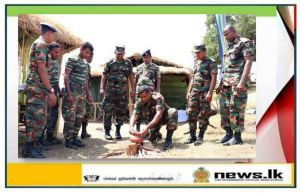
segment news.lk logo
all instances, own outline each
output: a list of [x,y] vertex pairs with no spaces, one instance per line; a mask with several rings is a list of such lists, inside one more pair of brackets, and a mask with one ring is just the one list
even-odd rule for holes
[[216,181],[252,181],[250,180],[257,181],[283,181],[283,172],[278,172],[278,170],[276,169],[268,169],[267,173],[259,172],[216,172],[214,173],[214,177]]

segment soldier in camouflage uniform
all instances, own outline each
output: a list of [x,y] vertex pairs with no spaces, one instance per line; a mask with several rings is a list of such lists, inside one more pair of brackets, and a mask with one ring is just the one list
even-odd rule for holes
[[112,115],[115,109],[116,121],[115,125],[116,127],[116,139],[121,139],[120,129],[123,124],[123,120],[127,109],[128,103],[127,92],[128,94],[128,79],[130,80],[132,89],[130,96],[134,99],[135,90],[134,85],[133,72],[133,68],[132,64],[130,60],[124,59],[125,51],[125,46],[116,46],[115,53],[116,57],[108,62],[107,63],[102,75],[100,91],[100,96],[104,96],[103,100],[102,105],[104,112],[104,121],[105,135],[105,139],[109,140],[113,139],[110,134],[111,127],[112,123],[111,122]]
[[[220,101],[221,105],[221,122],[222,128],[226,131],[226,135],[219,141],[216,143],[223,143],[223,145],[227,146],[231,145],[242,144],[241,132],[245,131],[244,130],[244,118],[245,110],[247,103],[247,93],[246,84],[247,78],[250,72],[252,64],[252,56],[254,55],[253,46],[253,42],[246,38],[241,38],[237,33],[235,28],[231,25],[227,25],[223,30],[223,34],[225,38],[229,43],[227,48],[224,54],[224,66],[223,77],[221,81],[219,86],[216,91],[217,94],[221,93],[221,97]],[[233,136],[233,129],[236,132]]]
[[[201,44],[194,47],[196,55],[192,75],[192,79],[189,87],[187,96],[188,106],[188,120],[190,132],[190,136],[188,140],[183,143],[188,144],[195,142],[194,145],[196,146],[202,144],[203,140],[204,134],[208,126],[211,110],[211,103],[213,91],[215,87],[217,74],[218,70],[216,62],[212,59],[208,58],[205,45]],[[199,116],[199,134],[197,139],[195,134],[197,127],[197,119]]]
[[[87,131],[86,127],[88,126],[88,122],[92,117],[92,110],[93,104],[91,104],[87,102],[86,105],[86,112],[84,116],[84,119],[82,123],[82,130],[81,137],[82,139],[91,137],[91,136]],[[93,58],[93,53],[91,53],[91,55],[87,58],[88,66],[88,83],[89,89],[91,92],[91,68],[90,63],[92,62]]]
[[93,51],[94,49],[91,43],[85,42],[81,47],[79,55],[75,56],[69,58],[66,64],[65,71],[65,77],[64,79],[66,92],[63,98],[62,109],[62,115],[65,121],[64,126],[64,136],[66,140],[66,147],[72,149],[76,149],[79,147],[85,147],[84,143],[77,139],[79,130],[80,130],[83,119],[85,112],[86,101],[92,104],[92,100],[90,92],[88,88],[88,65],[86,60]]
[[[160,93],[161,75],[159,68],[157,65],[151,62],[152,57],[151,55],[151,51],[148,49],[142,53],[142,58],[143,56],[144,63],[137,66],[137,71],[135,75],[136,92],[137,90],[138,92],[138,87],[142,86],[143,85],[147,85],[150,89],[151,91],[155,91],[159,93]],[[137,120],[136,125],[136,129],[139,133],[140,131],[140,125],[142,121],[142,116]],[[137,100],[138,99],[138,95],[136,93],[135,100]]]
[[[39,153],[42,150],[49,150],[48,146],[51,145],[56,144],[60,144],[63,142],[62,141],[53,137],[58,117],[58,99],[56,103],[54,106],[48,105],[47,114],[47,120],[46,125],[44,129],[44,131],[39,141],[40,143],[38,146]],[[59,97],[63,97],[62,96],[59,86],[59,80],[58,75],[59,71],[59,67],[57,59],[59,57],[60,53],[60,44],[53,42],[48,47],[49,51],[48,56],[47,67],[46,67],[49,79],[50,79],[50,83],[54,91],[55,96]],[[45,131],[47,131],[47,136],[46,145],[43,140]]]
[[30,61],[29,68],[30,72],[26,80],[25,92],[27,96],[25,117],[26,123],[26,143],[22,151],[22,156],[25,158],[29,157],[34,158],[46,158],[43,154],[36,149],[34,145],[38,146],[41,142],[39,141],[43,133],[44,128],[46,124],[47,114],[47,109],[48,97],[50,100],[50,105],[55,105],[56,101],[56,97],[50,83],[46,68],[47,62],[48,44],[54,40],[56,30],[55,27],[50,24],[45,23],[41,23],[41,37],[34,41],[31,47],[30,52]]
[[[49,46],[50,57],[48,62],[50,66],[51,70],[51,75],[50,82],[54,90],[55,95],[59,98],[62,98],[63,96],[60,89],[59,84],[59,65],[57,59],[59,57],[60,53],[60,44],[56,43],[51,43]],[[46,145],[62,144],[62,141],[54,137],[55,130],[58,118],[58,108],[59,106],[58,101],[58,99],[56,105],[51,108],[48,114],[46,128],[47,134]]]
[[140,115],[147,119],[147,124],[146,128],[142,132],[142,136],[147,136],[148,140],[154,144],[156,144],[156,140],[158,137],[160,129],[163,125],[166,125],[167,133],[165,142],[163,150],[166,150],[172,147],[172,137],[175,130],[177,129],[178,113],[177,109],[168,107],[165,102],[164,98],[161,94],[156,92],[152,92],[148,86],[142,86],[138,88],[138,93],[140,98],[136,101],[133,113],[130,120],[130,131],[129,129],[130,134],[134,134],[134,126]]

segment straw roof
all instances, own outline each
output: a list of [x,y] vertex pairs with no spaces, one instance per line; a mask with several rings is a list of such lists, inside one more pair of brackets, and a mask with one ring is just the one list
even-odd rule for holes
[[61,44],[63,48],[63,53],[66,53],[71,51],[81,46],[82,42],[82,40],[77,36],[73,34],[66,28],[57,22],[42,15],[37,15],[23,14],[18,16],[19,36],[19,40],[21,38],[22,40],[22,35],[21,31],[25,32],[26,36],[31,39],[34,40],[40,36],[41,28],[39,23],[42,22],[46,22],[51,24],[55,26],[58,31],[56,34],[55,41]]
[[[166,74],[181,74],[190,75],[191,73],[191,69],[187,67],[185,67],[179,64],[162,59],[156,57],[152,57],[152,62],[159,66],[161,74],[165,75]],[[136,73],[136,67],[141,64],[143,63],[143,59],[140,53],[134,53],[133,55],[127,56],[124,58],[131,60],[132,63],[134,68],[133,67],[133,72]],[[106,64],[102,64],[97,67],[92,67],[91,70],[92,77],[98,77],[102,76],[102,73]]]

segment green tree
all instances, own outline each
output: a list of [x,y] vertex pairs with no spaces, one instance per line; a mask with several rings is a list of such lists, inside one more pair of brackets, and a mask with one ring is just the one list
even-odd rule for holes
[[[231,15],[229,14],[225,16],[226,20],[226,24],[229,24],[234,25],[237,30],[237,31],[241,37],[245,37],[250,39],[252,40],[256,40],[256,16],[254,15]],[[207,18],[205,24],[207,29],[206,30],[206,34],[203,39],[203,43],[205,43],[207,48],[207,52],[210,57],[216,60],[217,64],[221,64],[221,61],[219,56],[218,37],[216,25],[214,17],[214,15],[210,14],[211,15],[207,15]],[[254,59],[255,61],[255,56]]]

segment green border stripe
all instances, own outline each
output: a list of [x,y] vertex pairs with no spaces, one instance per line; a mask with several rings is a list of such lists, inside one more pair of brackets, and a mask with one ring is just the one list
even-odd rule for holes
[[16,16],[19,14],[254,14],[258,16],[276,16],[276,6],[204,6],[196,5],[186,6],[188,5],[180,6],[159,6],[138,5],[134,6],[130,5],[115,6],[111,5],[107,6],[103,5],[94,5],[90,6],[80,5],[72,5],[60,6],[62,5],[54,6],[49,5],[39,6],[7,6],[7,16]]

